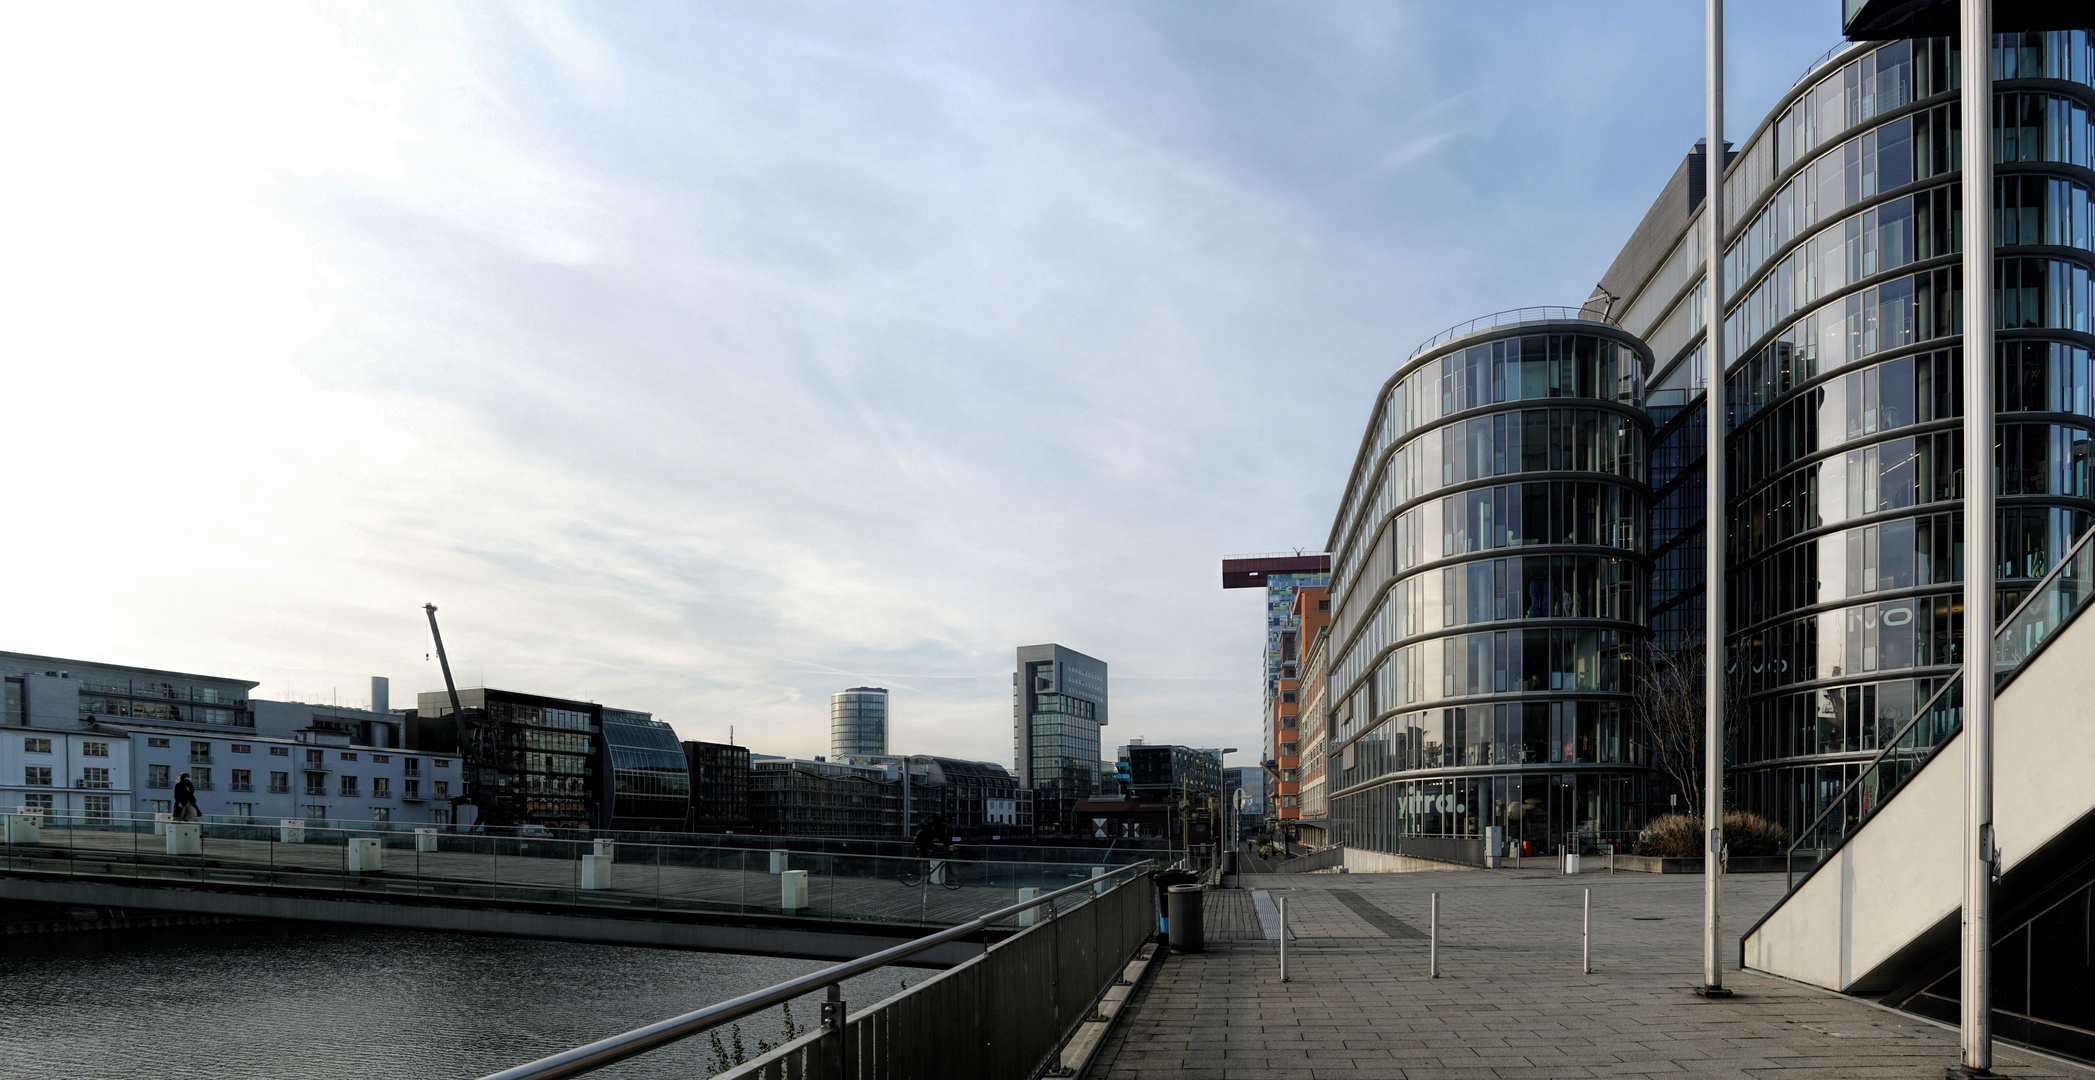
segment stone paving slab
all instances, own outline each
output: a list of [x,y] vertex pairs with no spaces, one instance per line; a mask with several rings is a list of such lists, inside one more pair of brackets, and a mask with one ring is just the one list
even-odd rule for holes
[[[1956,1058],[1956,1033],[1858,1001],[1735,968],[1737,936],[1783,893],[1777,875],[1727,878],[1726,981],[1740,996],[1729,1001],[1705,1001],[1689,991],[1701,981],[1701,878],[1636,875],[1559,877],[1544,870],[1261,876],[1260,886],[1289,897],[1291,983],[1278,983],[1276,942],[1213,937],[1205,955],[1173,956],[1142,986],[1088,1075],[1115,1080],[1162,1078],[1375,1078],[1626,1077],[1937,1078]],[[2014,1077],[2095,1077],[2095,1072],[2002,1047],[1996,1052],[1996,1070]],[[1424,937],[1393,936],[1370,915],[1424,930],[1434,891],[1440,893],[1440,979],[1428,978]],[[1580,902],[1592,890],[1592,975],[1580,974]]]

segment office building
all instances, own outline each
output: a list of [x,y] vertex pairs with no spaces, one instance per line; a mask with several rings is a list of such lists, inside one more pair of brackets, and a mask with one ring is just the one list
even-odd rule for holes
[[537,824],[552,827],[583,829],[599,826],[602,707],[596,704],[488,688],[459,689],[464,718],[454,717],[446,690],[420,693],[416,713],[409,725],[409,749],[457,754],[480,775],[463,778],[473,788],[479,823],[503,825]]
[[721,833],[746,832],[752,829],[749,799],[751,754],[744,746],[685,740],[682,744],[690,782],[690,814],[686,830],[695,833]]
[[[1738,694],[1727,752],[1731,802],[1800,831],[1956,670],[1963,636],[1960,173],[1953,39],[1856,42],[1784,93],[1742,148],[1727,156],[1725,346],[1727,638]],[[2001,35],[1995,43],[1996,565],[1996,610],[2003,617],[2091,523],[2090,428],[2089,46],[2086,31]],[[1655,361],[1650,397],[1655,421],[1652,620],[1658,648],[1700,648],[1704,556],[1703,147],[1696,147],[1605,275],[1590,307],[1610,304],[1623,327],[1650,342]]]
[[884,756],[888,753],[889,694],[885,688],[855,687],[832,695],[830,754],[832,760],[851,760]]
[[1265,827],[1264,796],[1265,770],[1258,766],[1231,766],[1224,770],[1224,788],[1231,805],[1235,808],[1238,815],[1237,827],[1239,836],[1248,841]]
[[1631,839],[1644,823],[1651,773],[1640,737],[1630,679],[1646,643],[1646,447],[1651,428],[1641,395],[1650,357],[1642,342],[1613,324],[1571,309],[1532,309],[1460,325],[1429,340],[1398,366],[1378,395],[1330,535],[1332,562],[1325,776],[1330,840],[1380,851],[1399,851],[1403,837],[1479,836],[1490,825],[1535,850]]
[[[1261,742],[1262,764],[1267,771],[1265,816],[1277,817],[1281,809],[1283,768],[1293,773],[1300,768],[1298,760],[1282,764],[1281,744],[1298,740],[1283,734],[1282,721],[1297,717],[1298,667],[1303,650],[1302,633],[1297,616],[1297,589],[1325,587],[1329,584],[1330,554],[1299,552],[1228,556],[1222,562],[1222,584],[1224,589],[1257,588],[1265,590],[1265,642],[1262,655]],[[1295,779],[1287,782],[1288,811],[1297,810]]]
[[1328,800],[1327,753],[1330,733],[1326,658],[1328,649],[1330,600],[1325,587],[1297,588],[1295,618],[1300,628],[1298,647],[1302,652],[1298,684],[1298,744],[1296,826],[1298,839],[1315,847],[1326,843]]
[[1097,792],[1100,761],[1100,728],[1108,724],[1108,671],[1106,663],[1054,643],[1019,647],[1013,687],[1015,757],[1019,786],[1034,792],[1035,832],[1061,835],[1076,829],[1069,814],[1077,800],[1093,796]]
[[601,786],[598,816],[600,826],[611,830],[669,832],[683,831],[690,817],[692,781],[685,753],[670,725],[643,713],[605,707],[601,711],[602,752],[597,774],[610,780]]
[[[748,802],[754,832],[769,836],[809,836],[854,839],[902,839],[904,810],[901,784],[881,765],[752,755]],[[912,793],[929,805],[929,786],[918,786]]]

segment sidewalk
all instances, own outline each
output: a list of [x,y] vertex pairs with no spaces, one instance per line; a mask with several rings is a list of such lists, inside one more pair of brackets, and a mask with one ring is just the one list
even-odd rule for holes
[[[1649,1076],[1825,1078],[1882,1077],[1939,1078],[1956,1059],[1956,1033],[1836,995],[1735,969],[1737,936],[1782,894],[1782,875],[1742,875],[1726,878],[1726,982],[1739,997],[1711,1003],[1689,992],[1701,979],[1701,877],[1585,874],[1575,879],[1529,870],[1246,876],[1247,891],[1220,901],[1229,916],[1211,922],[1207,954],[1171,957],[1139,991],[1088,1075],[1113,1080],[1164,1078],[1420,1078]],[[1288,898],[1290,983],[1278,982],[1276,942],[1246,931],[1250,889]],[[2017,1077],[2095,1077],[2095,1072],[2002,1048],[1996,1052],[1996,1070]],[[1440,979],[1427,978],[1426,964],[1430,893],[1440,892]],[[1580,972],[1580,896],[1592,889],[1592,975]]]

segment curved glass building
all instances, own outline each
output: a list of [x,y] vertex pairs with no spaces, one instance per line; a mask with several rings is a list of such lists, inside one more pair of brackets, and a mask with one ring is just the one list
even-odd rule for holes
[[857,687],[832,694],[831,760],[884,756],[888,753],[888,692],[885,688]]
[[1647,416],[1641,393],[1651,354],[1636,337],[1591,313],[1570,309],[1527,309],[1456,328],[1421,347],[1382,387],[1330,536],[1332,609],[1326,694],[1328,811],[1333,843],[1397,853],[1400,838],[1475,837],[1494,824],[1532,851],[1633,835],[1644,823],[1651,774],[1632,704],[1630,669],[1646,644]]
[[[1954,39],[1859,42],[1813,69],[1779,101],[1726,167],[1725,414],[1727,424],[1726,623],[1735,705],[1728,740],[1731,803],[1800,830],[1960,664],[1962,555],[1960,132]],[[1998,610],[2002,617],[2090,523],[2091,266],[2090,208],[2094,54],[2088,30],[1995,35],[1993,39],[1998,440],[1995,461]],[[1686,643],[1700,622],[1702,284],[1699,180],[1671,211],[1664,196],[1601,284],[1626,327],[1650,339],[1659,362],[1651,401],[1659,417],[1656,516],[1655,624],[1661,646]]]

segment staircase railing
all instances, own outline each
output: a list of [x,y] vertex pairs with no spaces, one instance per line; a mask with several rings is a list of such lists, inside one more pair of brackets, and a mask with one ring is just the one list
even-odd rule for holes
[[[1801,832],[1789,851],[1789,887],[1793,892],[1875,814],[1961,729],[1963,686],[1961,673],[1945,684],[1853,781]],[[2006,685],[2080,613],[2095,592],[2095,528],[2082,536],[2063,560],[2038,583],[1992,635],[1996,690]]]

